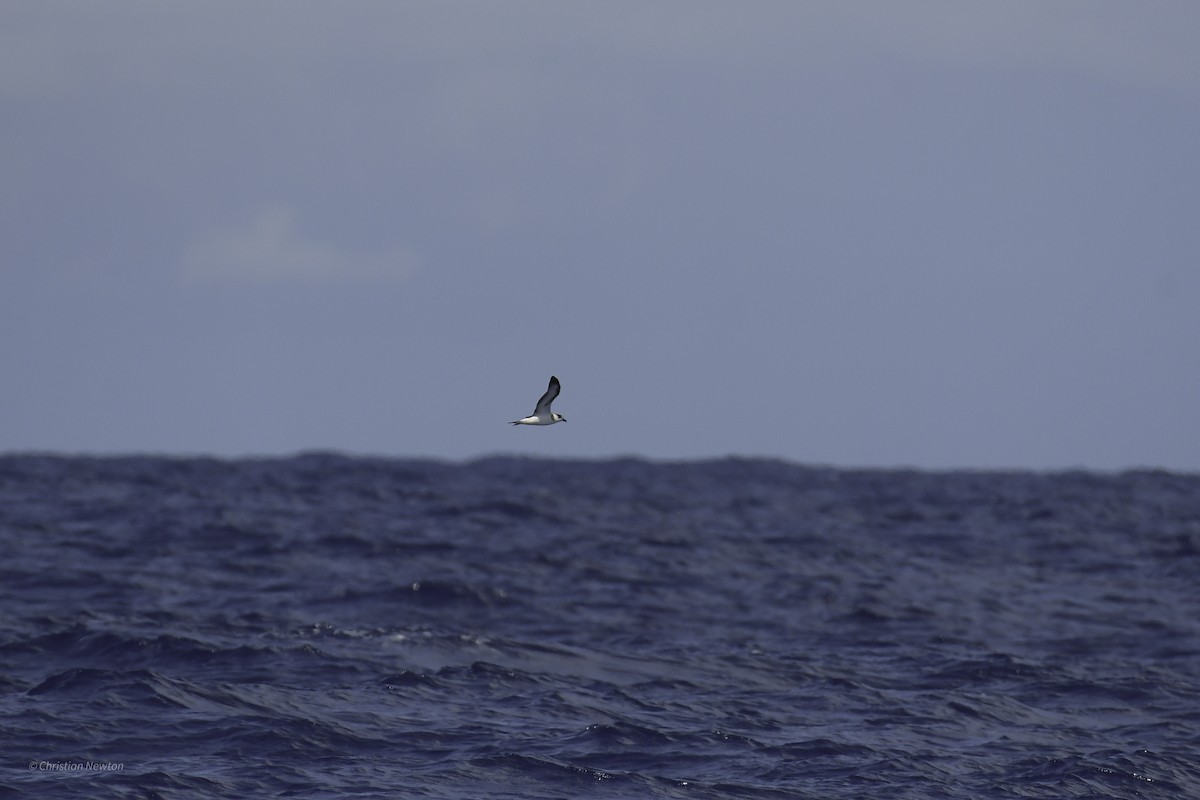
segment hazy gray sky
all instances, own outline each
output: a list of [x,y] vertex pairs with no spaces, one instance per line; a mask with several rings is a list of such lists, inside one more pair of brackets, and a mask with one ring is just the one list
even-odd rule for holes
[[[630,454],[667,458],[744,454],[850,466],[1200,468],[1200,2],[694,2],[67,2],[10,0],[0,5],[0,450],[254,454],[312,449],[457,458],[504,451],[572,457]],[[562,379],[564,425],[531,430],[504,424],[531,411],[551,372]]]

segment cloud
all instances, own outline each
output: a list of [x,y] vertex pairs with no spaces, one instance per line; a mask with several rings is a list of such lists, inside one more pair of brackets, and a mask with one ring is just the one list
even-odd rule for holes
[[187,281],[203,283],[244,284],[391,281],[402,279],[412,272],[414,255],[404,247],[397,247],[383,254],[350,251],[307,237],[297,224],[295,211],[283,206],[271,206],[261,210],[245,224],[198,239],[187,248],[181,257],[181,273]]

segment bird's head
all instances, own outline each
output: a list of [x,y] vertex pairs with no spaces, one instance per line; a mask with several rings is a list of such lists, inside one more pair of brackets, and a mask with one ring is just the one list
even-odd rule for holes
[[564,415],[554,413],[553,415],[556,421],[563,422],[567,421]]

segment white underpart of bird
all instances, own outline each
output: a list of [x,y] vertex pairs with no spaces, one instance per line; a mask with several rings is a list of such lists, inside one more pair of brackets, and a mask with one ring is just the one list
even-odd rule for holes
[[538,401],[534,411],[531,415],[511,422],[512,425],[533,425],[544,426],[566,421],[566,417],[551,411],[551,403],[559,395],[561,388],[559,380],[552,374],[547,390]]

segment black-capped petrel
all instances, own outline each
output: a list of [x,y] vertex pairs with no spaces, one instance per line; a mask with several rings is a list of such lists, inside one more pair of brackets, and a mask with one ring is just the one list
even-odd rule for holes
[[565,417],[560,414],[551,411],[551,403],[559,395],[561,388],[559,380],[555,376],[551,376],[547,390],[539,400],[532,415],[511,422],[512,425],[535,425],[544,426],[566,421]]

